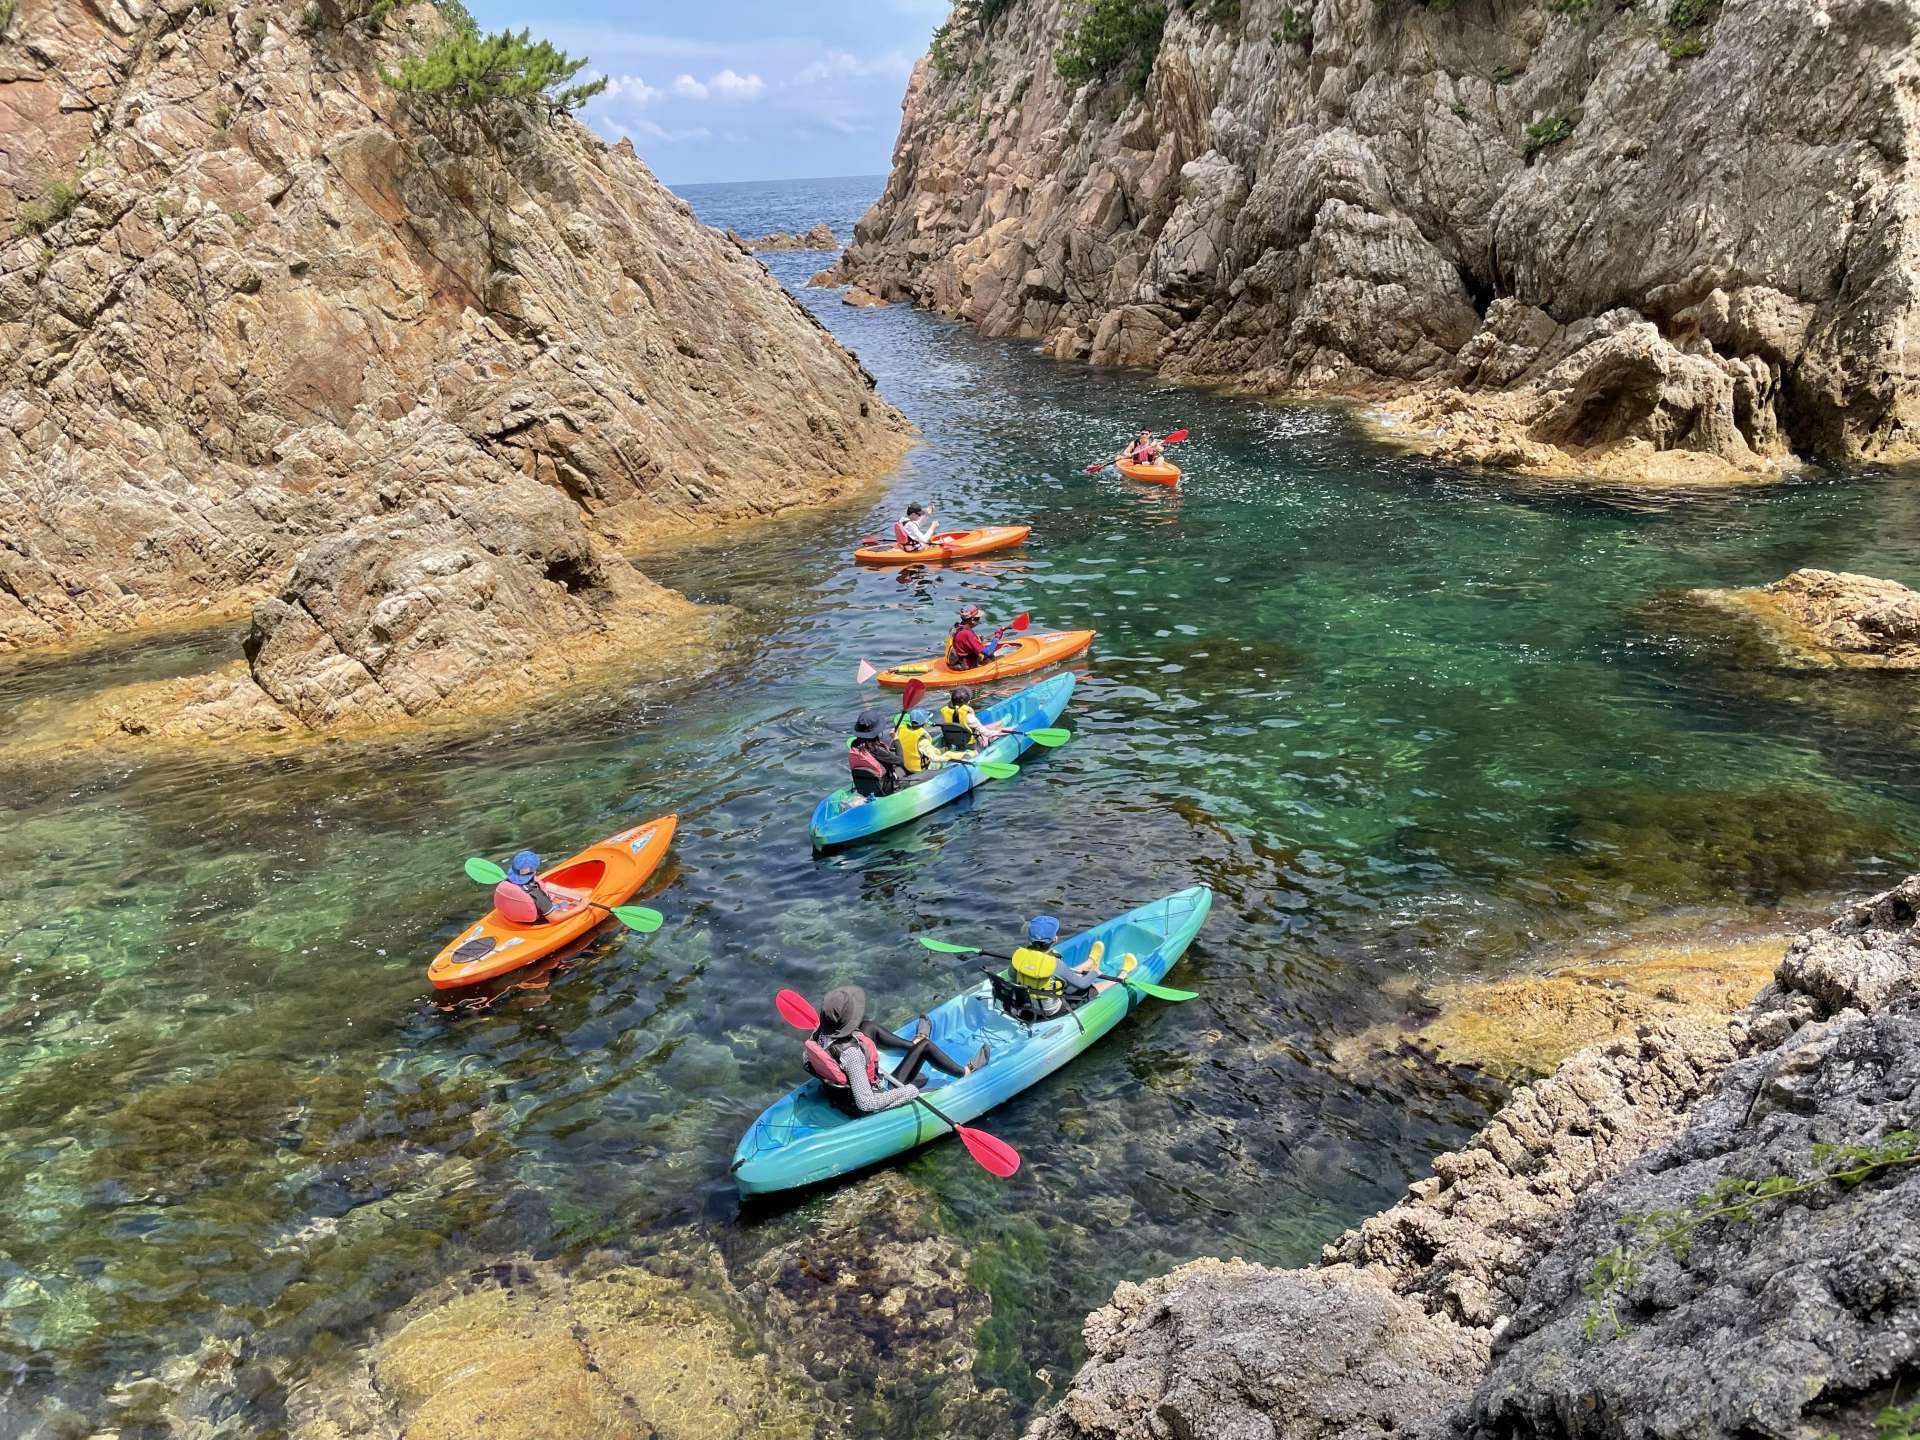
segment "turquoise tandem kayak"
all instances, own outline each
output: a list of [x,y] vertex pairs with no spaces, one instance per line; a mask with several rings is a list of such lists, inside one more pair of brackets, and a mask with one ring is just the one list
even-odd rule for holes
[[[953,761],[895,793],[854,803],[858,799],[849,785],[820,801],[811,818],[811,832],[814,848],[819,851],[859,840],[905,823],[957,799],[988,780],[973,765]],[[997,723],[1028,730],[1051,726],[1068,704],[1076,679],[1071,673],[1057,675],[976,713],[985,724]],[[1009,734],[992,741],[976,757],[988,761],[1013,762],[1034,745],[1025,736]]]
[[[922,1080],[923,1091],[946,1118],[963,1125],[1037,1082],[1087,1049],[1124,1017],[1143,997],[1122,985],[1111,986],[1069,1014],[1032,1025],[1013,1019],[993,1001],[990,983],[985,980],[929,1013],[933,1040],[950,1055],[967,1057],[984,1042],[992,1052],[988,1065],[968,1077],[951,1078],[929,1068]],[[736,1150],[731,1170],[742,1195],[764,1194],[821,1182],[881,1162],[949,1132],[923,1105],[911,1104],[867,1115],[855,1115],[837,1105],[819,1081],[810,1079],[768,1108],[747,1130]],[[1197,885],[1139,907],[1064,941],[1057,950],[1064,964],[1079,965],[1096,941],[1104,942],[1103,973],[1117,974],[1126,953],[1138,957],[1131,978],[1158,983],[1184,952],[1210,913],[1212,890]],[[900,1052],[881,1051],[883,1070],[900,1062]],[[909,1017],[896,1032],[912,1034],[915,1021]],[[795,1064],[800,1065],[800,1046],[794,1044]]]

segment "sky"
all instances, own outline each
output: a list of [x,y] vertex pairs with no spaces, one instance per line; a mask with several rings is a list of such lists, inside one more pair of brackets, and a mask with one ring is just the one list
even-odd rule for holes
[[484,28],[528,28],[575,56],[589,57],[586,73],[605,74],[612,83],[582,114],[609,141],[627,137],[665,184],[879,174],[888,169],[908,73],[949,9],[948,0],[687,0],[669,5],[587,0],[467,0],[468,7]]

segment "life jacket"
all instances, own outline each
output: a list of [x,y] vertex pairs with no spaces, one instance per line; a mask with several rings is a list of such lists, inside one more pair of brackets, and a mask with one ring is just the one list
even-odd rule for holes
[[514,924],[531,925],[539,923],[541,918],[535,901],[525,888],[510,878],[501,880],[496,886],[493,898],[494,907],[504,919]]
[[870,797],[888,793],[888,770],[881,760],[862,744],[856,742],[849,747],[848,761],[853,787],[858,794]]
[[942,747],[949,750],[971,750],[977,747],[978,740],[971,726],[976,714],[970,705],[956,706],[950,703],[940,708],[939,719]]
[[894,530],[896,546],[902,549],[911,551],[923,548],[922,543],[910,532],[904,519],[895,522]]
[[[966,622],[959,622],[954,625],[945,641],[944,656],[949,666],[955,669],[973,668],[985,663],[984,653],[987,647]],[[975,642],[974,648],[963,654],[956,647],[955,638],[963,629],[972,634]]]
[[1048,951],[1023,946],[1016,948],[1010,958],[1015,978],[1027,989],[1038,993],[1053,994],[1061,992],[1063,988],[1054,978],[1059,961],[1056,955]]
[[[850,1082],[844,1069],[827,1049],[814,1038],[809,1038],[803,1045],[806,1069],[828,1086],[837,1089],[850,1089]],[[862,1032],[856,1032],[852,1038],[858,1042],[865,1054],[867,1078],[870,1087],[877,1090],[880,1086],[879,1075],[880,1071],[878,1050],[874,1042]]]
[[900,748],[905,766],[909,772],[918,773],[924,769],[922,744],[928,737],[929,731],[913,725],[903,716],[896,730],[895,738]]

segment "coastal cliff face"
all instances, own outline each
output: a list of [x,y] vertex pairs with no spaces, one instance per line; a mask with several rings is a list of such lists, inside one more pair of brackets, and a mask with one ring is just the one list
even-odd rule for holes
[[1711,1437],[1906,1434],[1912,1417],[1888,1427],[1882,1415],[1909,1399],[1920,1367],[1920,1168],[1911,1105],[1920,1077],[1920,876],[1791,943],[1770,986],[1729,1024],[1664,1022],[1566,1061],[1552,1077],[1521,1091],[1463,1151],[1442,1156],[1402,1202],[1328,1246],[1318,1269],[1290,1271],[1207,1259],[1119,1291],[1087,1324],[1089,1358],[1063,1402],[1031,1428],[1028,1440],[1184,1440],[1188,1437],[1454,1436]]
[[685,608],[616,553],[618,542],[825,501],[896,460],[908,431],[865,372],[752,258],[697,221],[625,145],[610,148],[577,123],[510,107],[459,113],[385,87],[376,67],[425,48],[447,23],[427,5],[396,12],[375,28],[342,3],[135,1],[98,6],[23,0],[0,42],[0,650],[39,646],[188,615],[255,610],[242,691],[220,697],[227,722],[302,727],[420,715],[485,686],[496,698],[573,674],[619,628],[680,619]]
[[[1764,472],[1792,457],[1903,458],[1920,442],[1920,352],[1913,337],[1920,264],[1920,191],[1915,172],[1916,11],[1893,0],[1725,0],[1725,4],[1378,0],[1174,2],[1137,93],[1124,60],[1107,79],[1081,85],[1060,78],[1054,57],[1086,9],[1078,0],[1019,0],[987,9],[967,0],[911,78],[889,184],[830,279],[968,320],[987,333],[1037,338],[1052,354],[1255,388],[1390,398],[1442,454],[1511,467],[1686,479]],[[1154,0],[1101,0],[1107,11],[1158,13]]]

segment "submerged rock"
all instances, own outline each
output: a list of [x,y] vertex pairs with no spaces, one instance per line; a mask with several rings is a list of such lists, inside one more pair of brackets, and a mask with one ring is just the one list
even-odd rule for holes
[[781,251],[804,250],[832,251],[840,248],[838,240],[831,228],[824,222],[820,222],[802,235],[785,232],[773,232],[752,243],[752,249],[762,251]]
[[379,723],[501,701],[630,653],[634,636],[681,623],[687,606],[638,574],[617,550],[627,540],[825,501],[894,463],[908,431],[864,370],[759,266],[661,187],[628,145],[606,146],[580,124],[508,105],[471,115],[396,94],[377,71],[431,45],[446,23],[429,5],[397,10],[375,26],[349,6],[161,1],[120,11],[45,5],[15,24],[31,41],[5,44],[9,104],[0,124],[0,495],[9,518],[0,555],[0,651],[186,615],[254,612],[247,694],[223,679],[186,720],[136,714],[126,730],[162,734]]
[[1055,357],[1154,367],[1173,379],[1404,398],[1411,428],[1447,457],[1521,468],[1684,483],[1772,474],[1793,456],[1894,457],[1915,453],[1920,384],[1906,336],[1920,301],[1920,214],[1907,155],[1920,137],[1904,94],[1916,75],[1916,13],[1870,0],[1699,5],[1680,15],[1629,6],[1531,3],[1500,7],[1335,0],[1113,6],[1106,70],[1094,81],[1063,80],[1055,63],[1088,10],[1053,0],[959,6],[909,83],[887,191],[860,222],[834,277],[971,322],[987,334],[1032,337]]
[[[1329,1245],[1317,1272],[1201,1261],[1142,1286],[1125,1286],[1087,1324],[1090,1357],[1066,1398],[1028,1431],[1033,1440],[1332,1435],[1690,1437],[1867,1432],[1920,1361],[1920,1164],[1905,1104],[1920,1083],[1920,875],[1793,942],[1768,989],[1729,1024],[1665,1023],[1567,1061],[1551,1078],[1520,1091],[1463,1152],[1441,1156],[1405,1200]],[[1630,1216],[1688,1214],[1684,1244],[1663,1245]],[[1866,1153],[1882,1160],[1852,1184],[1819,1179]]]

